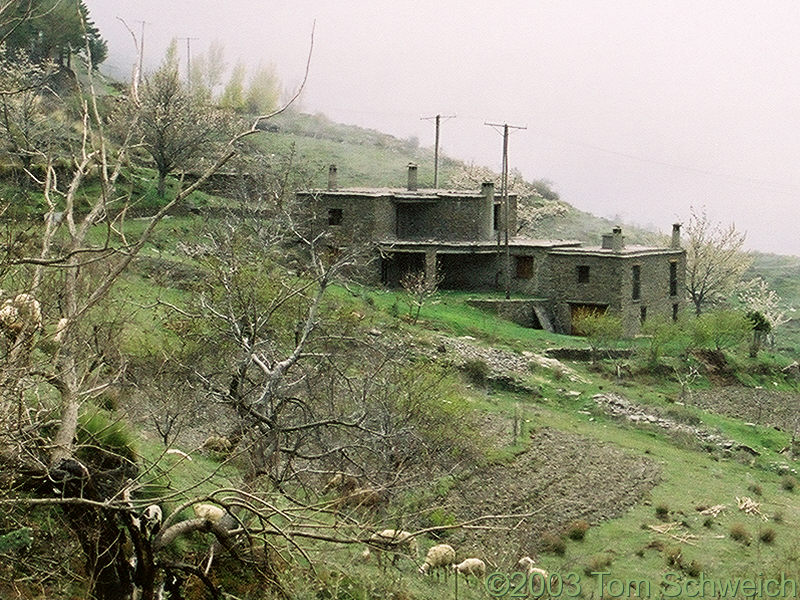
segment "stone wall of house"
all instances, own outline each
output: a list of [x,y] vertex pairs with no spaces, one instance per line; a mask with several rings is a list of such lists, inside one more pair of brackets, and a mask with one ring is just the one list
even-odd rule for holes
[[490,200],[480,196],[471,198],[456,198],[446,197],[433,201],[416,201],[399,199],[395,201],[397,218],[397,238],[405,240],[423,240],[434,239],[440,241],[480,241],[492,239],[492,212]]
[[[677,305],[678,312],[682,311],[685,270],[685,254],[681,251],[665,252],[644,255],[615,254],[599,255],[565,254],[551,253],[547,258],[546,274],[542,280],[541,294],[558,300],[554,308],[554,314],[559,327],[565,333],[571,332],[571,316],[573,308],[581,305],[607,307],[621,317],[626,335],[634,335],[640,331],[642,318],[673,318],[673,306]],[[676,262],[676,295],[670,295],[670,262]],[[639,299],[633,297],[633,266],[639,266]],[[579,282],[578,267],[588,267],[588,281]]]
[[495,290],[498,286],[498,267],[496,254],[474,254],[466,253],[460,254],[438,253],[438,269],[442,280],[440,286],[443,289],[481,290]]
[[[624,262],[625,267],[621,277],[622,287],[621,299],[622,303],[620,309],[626,333],[635,334],[639,332],[642,320],[656,318],[669,319],[673,317],[673,306],[677,305],[678,314],[683,309],[685,284],[685,253],[680,252],[666,253],[626,258]],[[640,296],[638,300],[633,298],[633,277],[632,270],[635,265],[640,267]],[[676,263],[676,295],[670,295],[670,262]]]

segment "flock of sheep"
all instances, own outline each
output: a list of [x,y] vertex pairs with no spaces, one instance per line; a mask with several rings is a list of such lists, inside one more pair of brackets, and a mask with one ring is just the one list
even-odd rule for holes
[[[483,579],[486,574],[486,564],[482,559],[474,557],[467,558],[458,563],[456,561],[456,553],[453,547],[447,544],[436,544],[429,549],[422,565],[418,568],[418,572],[423,575],[437,574],[437,580],[442,572],[446,581],[450,571],[463,575],[469,583],[470,578]],[[400,552],[416,559],[418,555],[417,541],[410,532],[399,530],[387,529],[373,534],[369,539],[370,545],[374,549],[380,565],[382,553],[390,550],[394,550],[393,564],[396,560]],[[519,560],[517,566],[530,575],[537,573],[546,578],[550,575],[544,570],[534,566],[535,562],[531,557],[525,556]],[[363,559],[368,559],[371,555],[370,549],[366,549],[362,555]]]
[[[470,578],[483,579],[486,574],[486,564],[481,558],[471,557],[456,563],[456,553],[453,547],[447,544],[438,544],[431,547],[418,571],[422,575],[436,574],[438,579],[443,572],[446,580],[450,572],[463,575],[468,582]],[[333,475],[322,489],[322,494],[335,489],[339,495],[332,503],[333,508],[338,510],[344,507],[374,508],[386,499],[384,489],[369,487],[359,487],[358,478],[348,474],[339,472]],[[383,567],[383,553],[392,552],[392,564],[395,564],[400,555],[406,555],[416,560],[419,555],[417,539],[407,531],[392,529],[386,529],[370,535],[368,547],[361,554],[362,560],[369,560],[374,553],[380,566]],[[519,560],[517,566],[529,575],[537,573],[546,578],[549,574],[544,570],[535,566],[535,561],[526,555]]]

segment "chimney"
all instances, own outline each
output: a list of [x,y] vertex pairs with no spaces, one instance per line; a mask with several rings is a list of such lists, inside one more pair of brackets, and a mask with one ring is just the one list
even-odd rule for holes
[[614,227],[612,230],[612,236],[611,234],[612,242],[612,248],[614,252],[621,252],[624,248],[624,238],[621,227]]
[[415,191],[418,189],[417,184],[417,165],[413,163],[408,163],[408,184],[407,189],[410,191]]
[[491,181],[484,181],[481,186],[481,192],[484,197],[493,201],[494,197],[494,183]]
[[337,189],[337,169],[336,165],[331,164],[329,167],[328,178],[328,190],[333,191]]
[[680,230],[681,226],[678,222],[672,225],[672,232],[671,243],[670,247],[674,249],[681,249],[681,239]]

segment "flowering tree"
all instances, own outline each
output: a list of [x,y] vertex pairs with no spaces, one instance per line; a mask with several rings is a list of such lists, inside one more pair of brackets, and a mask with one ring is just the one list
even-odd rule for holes
[[695,307],[695,313],[699,316],[705,306],[716,303],[733,293],[742,276],[752,263],[752,258],[742,249],[746,237],[744,233],[737,231],[734,224],[726,226],[710,221],[704,210],[698,211],[691,209],[689,221],[686,228],[686,250],[687,254],[686,275],[686,289]]

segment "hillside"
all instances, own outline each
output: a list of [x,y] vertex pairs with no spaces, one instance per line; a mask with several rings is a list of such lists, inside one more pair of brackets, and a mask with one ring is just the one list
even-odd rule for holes
[[[411,142],[310,116],[286,113],[256,138],[243,163],[267,165],[263,172],[225,173],[232,193],[182,192],[180,180],[170,177],[163,199],[155,192],[156,172],[140,155],[122,161],[118,183],[96,168],[75,184],[80,193],[66,198],[5,182],[27,219],[7,219],[2,268],[2,403],[0,407],[0,598],[122,598],[117,591],[132,581],[152,597],[269,599],[429,599],[457,595],[468,600],[527,590],[517,560],[528,555],[551,574],[549,597],[619,596],[629,583],[649,589],[639,596],[690,596],[700,574],[718,583],[800,577],[795,549],[800,545],[797,422],[800,376],[790,347],[748,355],[749,336],[717,336],[702,319],[655,323],[640,337],[577,338],[519,326],[466,302],[479,294],[445,291],[415,295],[402,290],[367,287],[346,275],[363,256],[319,245],[275,211],[277,202],[292,202],[292,185],[324,185],[328,164],[338,164],[341,185],[396,185],[408,162],[419,162],[423,183],[430,175],[431,151]],[[495,575],[481,584],[460,578],[423,577],[417,570],[429,546],[451,544],[459,560],[480,556]],[[531,235],[591,239],[613,225],[562,204],[563,210],[534,224]],[[784,294],[795,294],[794,262],[762,255],[753,272],[770,272]],[[386,529],[411,532],[417,548],[399,536],[375,536]],[[447,158],[442,175],[452,179],[464,165]],[[74,416],[74,437],[59,437]],[[753,597],[740,589],[717,596]],[[632,241],[651,234],[628,229]]]
[[[257,140],[258,150],[266,154],[285,155],[294,150],[298,164],[306,166],[308,174],[306,178],[308,187],[326,187],[328,166],[334,163],[338,169],[338,182],[341,187],[402,187],[405,183],[406,165],[411,162],[419,165],[418,175],[420,187],[433,187],[433,148],[420,146],[417,140],[402,140],[387,134],[354,126],[334,123],[321,114],[314,115],[290,112],[276,118],[266,134]],[[598,243],[601,235],[619,224],[577,209],[559,198],[557,193],[546,181],[527,183],[546,198],[554,198],[562,209],[553,216],[546,216],[522,232],[532,237],[581,240],[593,244]],[[440,187],[451,187],[461,172],[471,167],[462,161],[441,155],[439,169]],[[660,238],[658,234],[635,226],[625,225],[626,235],[631,243],[652,243]],[[522,204],[536,205],[540,198],[523,195]]]

